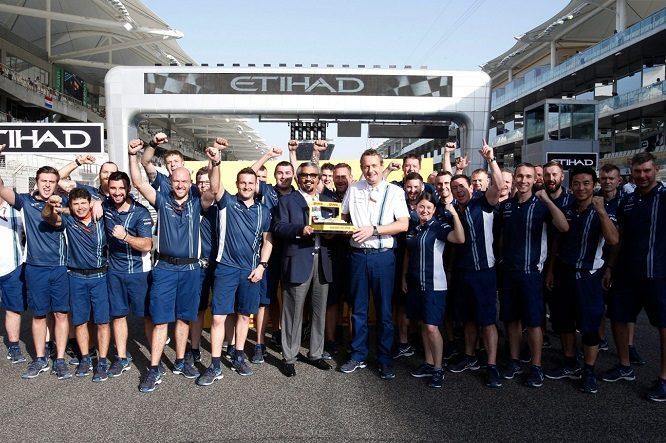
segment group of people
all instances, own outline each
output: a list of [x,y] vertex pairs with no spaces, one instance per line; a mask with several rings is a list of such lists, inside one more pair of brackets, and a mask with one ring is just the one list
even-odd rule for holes
[[[379,152],[369,148],[359,157],[362,176],[357,182],[348,163],[319,165],[319,153],[327,149],[325,140],[315,141],[313,159],[298,164],[295,158],[297,142],[289,141],[290,161],[277,162],[274,171],[275,185],[267,184],[265,162],[283,155],[275,146],[250,167],[237,171],[235,196],[227,192],[220,179],[220,158],[228,143],[221,137],[205,150],[209,165],[197,171],[194,184],[178,150],[164,153],[168,176],[157,171],[151,161],[158,146],[167,142],[166,134],[158,133],[147,144],[137,139],[128,143],[129,175],[110,162],[101,165],[99,189],[78,183],[66,194],[58,184],[79,165],[95,161],[85,154],[59,171],[46,165],[37,171],[35,193],[18,194],[0,183],[0,239],[13,246],[11,254],[0,257],[0,279],[10,361],[25,362],[19,344],[21,312],[30,307],[35,357],[21,377],[30,379],[50,369],[48,343],[56,342],[52,371],[61,380],[72,376],[65,359],[71,323],[78,348],[75,376],[93,375],[93,382],[119,376],[132,366],[127,350],[127,314],[142,317],[151,360],[138,389],[150,393],[162,382],[165,369],[160,360],[173,322],[176,357],[172,370],[207,387],[223,377],[222,355],[225,350],[233,370],[244,377],[254,374],[249,363],[262,364],[266,352],[265,335],[270,317],[273,339],[283,355],[281,370],[286,377],[295,376],[304,330],[309,331],[307,361],[319,370],[333,369],[329,361],[339,353],[337,327],[343,301],[350,305],[351,340],[349,357],[336,368],[346,374],[365,368],[369,357],[369,297],[374,299],[377,370],[382,380],[395,379],[394,359],[415,354],[409,339],[410,325],[420,324],[424,361],[410,373],[438,389],[444,382],[444,362],[451,373],[480,369],[479,349],[485,349],[486,385],[495,388],[523,373],[525,385],[538,389],[548,379],[579,379],[581,392],[597,393],[599,378],[608,382],[636,379],[630,362],[640,359],[633,345],[633,325],[642,308],[659,332],[661,347],[660,377],[647,395],[650,400],[666,401],[666,264],[664,185],[657,180],[658,165],[650,152],[635,155],[630,166],[636,191],[626,195],[620,188],[620,171],[614,165],[601,166],[599,178],[595,169],[581,166],[569,171],[570,190],[562,186],[565,175],[560,163],[519,164],[512,170],[499,168],[492,149],[484,143],[480,152],[488,167],[466,175],[467,159],[450,160],[456,144],[448,143],[443,148],[444,169],[423,180],[418,156],[409,155],[400,163],[385,165]],[[313,229],[311,216],[325,210],[312,201],[340,202],[343,218],[355,227],[352,234],[321,233]],[[544,371],[541,362],[547,308],[562,345],[562,365]],[[620,363],[598,376],[595,370],[597,353],[606,346],[604,316],[610,318]],[[200,374],[200,342],[204,313],[209,307],[212,313],[210,363]],[[508,365],[498,367],[498,323],[503,323],[509,351]],[[257,338],[251,358],[244,354],[251,316],[255,317]],[[148,210],[130,195],[132,184],[158,214],[155,228]],[[464,347],[456,359],[452,325],[462,324]],[[93,369],[89,324],[96,325],[97,363]],[[402,167],[403,180],[389,183],[386,176]],[[529,355],[521,355],[521,342],[525,330]],[[113,363],[108,360],[112,335],[115,348]],[[577,336],[581,336],[582,354],[577,353]]]

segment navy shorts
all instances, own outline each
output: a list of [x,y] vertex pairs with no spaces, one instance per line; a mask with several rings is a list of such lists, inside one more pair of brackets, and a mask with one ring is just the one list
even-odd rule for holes
[[213,261],[209,261],[209,265],[206,269],[201,269],[200,284],[201,289],[199,305],[198,310],[199,312],[204,311],[209,308],[210,302],[210,295],[212,290],[214,278],[215,270],[215,266],[217,262]]
[[406,309],[407,317],[412,321],[421,320],[424,324],[438,326],[442,325],[445,311],[447,290],[421,290],[417,285],[410,285],[406,298]]
[[554,331],[558,333],[575,333],[576,329],[583,333],[593,333],[599,330],[605,309],[601,285],[602,269],[592,272],[588,270],[578,270],[559,262],[555,266],[555,282],[550,303],[551,320]]
[[114,317],[126,317],[130,312],[137,317],[149,317],[149,288],[151,272],[132,273],[132,274],[109,271],[107,274],[107,280],[110,304],[110,315]]
[[658,278],[634,277],[620,273],[611,286],[608,315],[612,320],[624,323],[635,322],[638,314],[644,307],[652,326],[659,328],[666,328],[666,278]]
[[24,268],[22,264],[13,271],[1,277],[0,278],[0,289],[2,294],[1,298],[0,307],[6,310],[14,312],[22,312],[26,310],[27,306],[27,295],[24,280]]
[[34,316],[40,317],[52,312],[69,312],[69,284],[67,278],[67,268],[64,266],[37,266],[25,264],[25,283],[27,287],[27,291],[28,305],[32,311]]
[[543,288],[543,283],[542,274],[538,272],[527,273],[522,271],[504,271],[502,291],[500,297],[500,316],[501,320],[506,322],[517,321],[521,321],[523,327],[541,327],[544,313]]
[[94,324],[108,324],[110,319],[109,306],[108,286],[106,275],[102,276],[86,276],[70,271],[68,274],[72,322],[75,327],[90,321],[92,305]]
[[468,322],[474,322],[480,327],[492,325],[496,323],[497,319],[497,291],[496,272],[494,268],[480,270],[456,270],[453,275],[452,289],[455,293],[454,318],[459,321]]
[[177,320],[188,321],[197,320],[200,295],[200,277],[201,269],[198,267],[192,270],[178,271],[157,267],[153,269],[152,284],[150,291],[150,313],[154,324],[172,323]]
[[253,283],[247,278],[253,270],[237,268],[218,263],[216,268],[212,302],[211,309],[213,315],[226,315],[237,313],[244,315],[256,314],[258,312],[260,299],[260,282]]

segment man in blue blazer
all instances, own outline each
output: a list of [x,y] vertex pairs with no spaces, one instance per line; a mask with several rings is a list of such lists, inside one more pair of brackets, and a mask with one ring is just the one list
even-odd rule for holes
[[327,371],[332,367],[322,358],[328,286],[332,279],[332,269],[330,252],[326,240],[311,229],[309,217],[309,203],[319,200],[324,201],[334,201],[327,195],[316,192],[320,171],[316,164],[306,161],[297,168],[298,191],[281,197],[274,225],[274,235],[283,240],[284,244],[282,259],[282,299],[283,305],[281,321],[282,333],[283,373],[290,378],[295,375],[294,365],[300,350],[304,302],[309,292],[312,296],[312,305],[309,359],[315,367]]

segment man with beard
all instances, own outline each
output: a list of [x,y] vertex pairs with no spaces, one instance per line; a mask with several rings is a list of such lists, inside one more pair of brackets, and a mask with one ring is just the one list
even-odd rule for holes
[[537,192],[539,190],[544,189],[544,174],[543,167],[540,165],[535,165],[535,176],[533,188],[533,192]]
[[[114,163],[109,161],[102,164],[98,173],[99,187],[95,188],[91,186],[76,182],[76,187],[88,190],[94,200],[102,200],[109,195],[109,191],[108,180],[111,173],[118,171],[118,166]],[[60,169],[59,172],[61,178],[69,177],[75,169],[84,164],[95,164],[95,157],[89,154],[85,154],[77,157],[73,162],[71,162]]]

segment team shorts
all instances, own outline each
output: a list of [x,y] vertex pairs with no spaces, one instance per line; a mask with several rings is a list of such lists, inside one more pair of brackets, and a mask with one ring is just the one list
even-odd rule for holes
[[211,309],[213,315],[226,315],[237,313],[244,315],[256,314],[258,312],[260,299],[260,282],[253,283],[247,278],[253,270],[237,268],[218,263],[216,268]]
[[409,289],[406,296],[406,309],[407,317],[412,321],[416,321],[421,320],[424,324],[438,326],[442,325],[444,316],[447,294],[447,290],[421,290],[417,285],[409,285]]
[[198,267],[192,270],[175,271],[171,269],[156,267],[153,271],[149,306],[153,324],[173,323],[177,320],[186,321],[193,321],[197,319],[200,296],[200,278],[201,269]]
[[474,322],[480,327],[492,325],[496,323],[497,319],[497,291],[496,272],[494,268],[480,270],[456,270],[453,276],[452,289],[455,293],[455,310],[454,318],[459,321],[468,322]]
[[27,306],[27,295],[24,280],[24,266],[20,265],[13,271],[5,275],[0,277],[0,288],[2,296],[1,297],[0,307],[6,310],[14,312],[22,312],[26,310]]
[[635,322],[638,314],[643,307],[652,326],[659,328],[666,328],[666,278],[657,278],[635,277],[621,274],[612,282],[608,315],[612,320],[624,323]]
[[106,275],[100,276],[87,276],[70,271],[68,274],[72,322],[75,327],[89,321],[91,317],[91,306],[93,313],[93,319],[95,324],[102,324],[109,323],[110,317],[108,286]]
[[506,322],[517,321],[521,321],[523,327],[541,327],[544,313],[543,288],[543,281],[541,272],[505,271],[504,272],[503,286],[500,298],[500,316],[501,320]]
[[28,305],[32,311],[34,316],[41,317],[53,312],[60,312],[64,313],[69,312],[69,285],[67,277],[67,268],[64,266],[37,266],[25,264],[25,283],[27,287],[27,291]]
[[200,294],[200,298],[198,310],[199,312],[204,311],[209,308],[210,302],[210,297],[213,285],[215,270],[215,266],[217,262],[213,261],[209,261],[208,267],[204,269],[201,269],[200,284],[201,290]]
[[126,317],[130,312],[137,317],[150,317],[149,304],[149,291],[151,275],[150,271],[137,273],[121,273],[110,271],[107,274],[107,280],[110,304],[110,315],[113,317]]
[[601,284],[602,270],[591,271],[587,270],[579,270],[559,262],[555,266],[555,280],[550,306],[551,319],[553,330],[557,333],[573,333],[577,330],[583,333],[593,333],[599,330],[605,309]]

